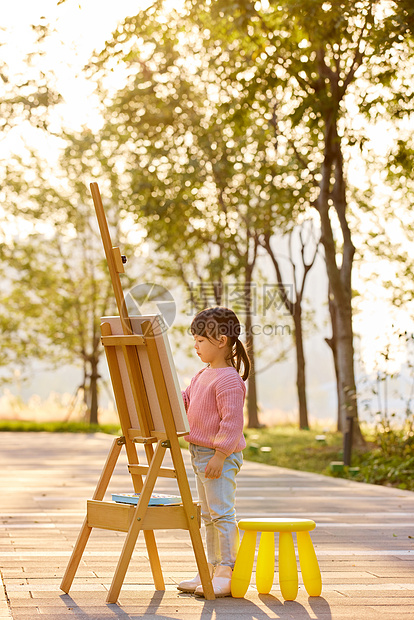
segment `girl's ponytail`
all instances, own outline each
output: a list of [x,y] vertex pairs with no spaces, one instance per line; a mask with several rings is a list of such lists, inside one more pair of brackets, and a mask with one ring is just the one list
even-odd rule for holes
[[241,375],[243,380],[246,381],[249,375],[251,367],[250,359],[248,355],[247,350],[243,342],[237,339],[235,343],[235,349],[232,353],[232,364],[240,374],[241,363],[243,363],[243,374]]

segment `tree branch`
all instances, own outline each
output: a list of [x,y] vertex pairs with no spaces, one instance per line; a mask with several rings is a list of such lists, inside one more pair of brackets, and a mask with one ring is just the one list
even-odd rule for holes
[[260,243],[267,251],[272,261],[276,273],[279,292],[281,296],[282,301],[291,316],[294,316],[294,308],[295,304],[289,300],[280,269],[279,264],[273,251],[270,244],[270,233],[263,233],[263,239]]

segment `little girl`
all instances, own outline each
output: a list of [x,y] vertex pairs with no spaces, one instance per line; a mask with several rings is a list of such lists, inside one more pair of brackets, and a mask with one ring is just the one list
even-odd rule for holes
[[[183,394],[191,432],[185,438],[189,443],[189,448],[196,479],[202,518],[206,528],[207,557],[215,596],[220,597],[231,595],[230,583],[239,543],[235,509],[236,476],[243,462],[242,450],[246,447],[243,431],[243,408],[246,390],[244,382],[249,375],[250,361],[243,343],[239,339],[241,328],[239,320],[232,310],[222,307],[214,307],[202,311],[192,320],[191,331],[194,337],[196,353],[207,366],[197,373]],[[194,579],[179,583],[178,589],[204,596],[199,573]],[[239,374],[243,363],[243,374]]]

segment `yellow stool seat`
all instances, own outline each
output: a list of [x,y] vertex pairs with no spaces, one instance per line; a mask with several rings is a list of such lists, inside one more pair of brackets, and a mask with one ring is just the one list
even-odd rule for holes
[[241,519],[238,524],[239,529],[246,531],[273,532],[289,532],[310,531],[315,529],[316,525],[314,521],[309,519],[295,519],[273,518]]
[[310,596],[320,596],[322,588],[322,584],[320,570],[309,532],[314,529],[316,525],[314,521],[309,519],[283,518],[256,518],[239,520],[238,526],[244,533],[234,567],[231,585],[232,596],[236,598],[242,598],[247,591],[250,581],[253,567],[256,544],[257,532],[261,532],[256,571],[256,584],[259,593],[266,594],[270,592],[273,583],[275,555],[275,532],[279,532],[279,579],[282,595],[285,600],[295,600],[298,590],[298,576],[295,551],[292,532],[296,532],[299,558],[304,586]]

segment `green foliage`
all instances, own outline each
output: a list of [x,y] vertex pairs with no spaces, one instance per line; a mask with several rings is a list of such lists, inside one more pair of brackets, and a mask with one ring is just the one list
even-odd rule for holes
[[404,424],[391,426],[390,421],[383,418],[374,431],[372,448],[369,452],[356,454],[353,463],[361,469],[355,479],[360,481],[397,487],[401,489],[414,490],[414,426],[413,417],[411,411]]
[[[31,26],[34,34],[33,51],[25,58],[26,64],[25,74],[13,74],[5,62],[0,59],[0,126],[2,133],[1,138],[11,129],[27,122],[33,127],[43,130],[48,129],[51,110],[62,101],[62,97],[56,90],[53,84],[54,80],[51,71],[47,74],[38,67],[36,62],[44,53],[42,44],[49,31],[47,26],[39,24]],[[1,28],[0,33],[0,48],[6,44],[3,33]]]
[[[295,181],[302,168],[296,161],[293,148],[289,148],[286,156],[277,153],[278,131],[274,121],[276,98],[261,93],[232,55],[238,55],[236,44],[219,47],[222,23],[209,24],[209,39],[205,39],[206,27],[185,11],[172,11],[167,14],[161,1],[120,25],[94,64],[104,100],[112,102],[105,112],[107,120],[101,136],[105,145],[115,145],[130,178],[131,188],[130,202],[126,206],[144,225],[158,252],[166,253],[166,259],[158,263],[165,275],[178,277],[186,286],[196,307],[224,303],[220,293],[223,284],[239,285],[241,308],[236,308],[246,320],[246,342],[254,358],[254,337],[251,325],[250,291],[256,276],[256,261],[259,251],[259,236],[265,232],[272,234],[276,223],[285,229],[294,227],[293,214],[301,213],[308,205],[309,186]],[[114,93],[106,91],[107,77],[113,68],[114,59],[125,83]],[[214,298],[193,294],[198,284],[213,284]],[[248,399],[249,420],[253,412],[256,417],[255,389],[250,389]],[[297,177],[288,179],[294,170]],[[256,381],[253,373],[249,382]]]
[[[405,419],[401,422],[395,411],[389,413],[389,405],[388,400],[391,381],[396,377],[385,371],[378,374],[378,380],[374,392],[378,399],[378,410],[375,417],[375,425],[372,431],[372,439],[373,443],[371,451],[364,454],[356,454],[355,463],[361,469],[357,479],[372,483],[389,485],[404,489],[414,490],[414,418],[412,410],[412,389],[414,384],[413,363],[411,358],[413,351],[413,336],[405,334],[405,339],[409,356],[407,367],[410,372],[409,383],[411,383],[411,389],[407,399],[400,395],[405,405]],[[384,354],[385,362],[392,361],[389,349]]]
[[414,490],[414,451],[411,446],[408,453],[404,452],[386,457],[380,450],[376,450],[369,454],[355,460],[361,472],[354,479],[360,481],[371,483],[397,487],[401,489]]
[[[247,78],[233,68],[232,48],[226,47],[227,60],[205,41],[205,30],[187,16],[173,11],[166,18],[162,3],[155,3],[150,9],[128,19],[120,25],[96,61],[102,86],[113,62],[113,49],[120,70],[125,76],[125,86],[112,95],[112,104],[107,111],[108,121],[102,136],[105,141],[118,144],[117,152],[124,160],[131,179],[131,211],[141,216],[151,238],[174,258],[170,270],[175,267],[176,275],[185,281],[191,279],[213,281],[242,277],[252,252],[253,239],[262,229],[271,227],[277,211],[289,213],[299,204],[297,190],[281,183],[281,165],[275,162],[275,128],[271,122],[275,100],[263,97],[259,101]],[[220,22],[209,34],[211,43],[220,37]]]

